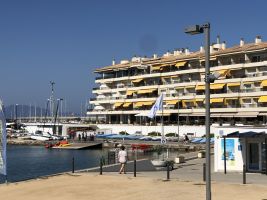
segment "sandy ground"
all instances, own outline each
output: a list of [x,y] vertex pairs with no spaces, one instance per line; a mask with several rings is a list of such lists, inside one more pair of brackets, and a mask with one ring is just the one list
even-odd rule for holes
[[[165,199],[180,200],[205,200],[205,185],[200,182],[184,182],[176,180],[166,181],[160,179],[145,177],[132,177],[132,174],[120,175],[118,174],[114,175],[82,174],[70,175],[66,174],[45,179],[35,180],[5,185],[6,184],[0,184],[0,200],[18,200],[22,199],[27,200],[79,200],[87,199],[94,200],[161,200]],[[263,185],[246,185],[236,184],[216,183],[212,182],[212,199],[215,200],[242,200],[267,200],[267,186]]]

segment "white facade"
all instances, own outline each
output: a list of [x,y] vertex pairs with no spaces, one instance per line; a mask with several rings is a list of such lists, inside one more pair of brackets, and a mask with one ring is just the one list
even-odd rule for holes
[[[263,165],[264,161],[263,159],[264,155],[262,154],[265,144],[263,139],[257,138],[247,138],[246,141],[243,137],[242,139],[238,138],[226,138],[226,170],[229,171],[236,171],[243,172],[243,164],[245,164],[248,171],[258,172],[262,171],[265,166]],[[220,172],[224,171],[224,140],[222,136],[226,136],[227,134],[232,133],[238,131],[242,134],[242,133],[250,131],[257,132],[267,132],[267,127],[260,128],[246,127],[218,127],[214,129],[215,136],[214,153],[214,172]],[[257,148],[257,153],[252,154],[250,149],[252,145]]]

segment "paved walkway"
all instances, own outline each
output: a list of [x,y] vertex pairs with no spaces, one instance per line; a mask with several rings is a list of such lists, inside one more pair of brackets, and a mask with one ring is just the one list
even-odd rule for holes
[[[170,179],[173,180],[188,181],[192,181],[203,182],[203,163],[205,162],[205,158],[197,158],[197,152],[192,152],[190,153],[184,154],[186,159],[185,163],[175,164],[175,169],[170,172]],[[162,168],[158,170],[152,166],[150,160],[142,160],[137,162],[137,177],[151,177],[165,180],[167,176],[166,168]],[[243,174],[238,172],[228,172],[226,175],[222,172],[214,172],[213,163],[213,156],[211,156],[211,180],[217,182],[243,184]],[[267,175],[258,173],[246,173],[246,180],[247,184],[262,184],[267,185]],[[107,174],[112,175],[118,175],[119,165],[112,165],[103,170],[103,175]],[[133,162],[129,162],[127,168],[127,173],[126,175],[130,177],[133,176]],[[97,173],[100,169],[96,168],[90,171]]]

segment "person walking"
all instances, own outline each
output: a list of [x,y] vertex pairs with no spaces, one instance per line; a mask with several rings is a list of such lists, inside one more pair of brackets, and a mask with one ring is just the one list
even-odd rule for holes
[[120,175],[123,171],[124,174],[126,174],[126,170],[125,170],[127,159],[127,153],[124,146],[121,146],[121,149],[118,154],[118,158],[119,162],[121,165],[119,172]]

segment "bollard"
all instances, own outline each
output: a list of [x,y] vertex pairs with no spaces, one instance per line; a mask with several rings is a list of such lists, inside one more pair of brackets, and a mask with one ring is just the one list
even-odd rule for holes
[[168,161],[167,163],[167,180],[171,179],[170,178],[170,170],[169,165],[170,165]]
[[206,163],[203,163],[203,182],[207,181],[206,180]]
[[100,175],[102,175],[102,173],[103,167],[102,169],[103,165],[102,158],[100,158]]
[[72,173],[74,173],[74,167],[75,165],[74,160],[74,156],[72,159]]
[[110,155],[111,152],[108,152],[108,164],[107,162],[108,165],[111,164],[110,159],[111,156]]
[[136,177],[136,160],[134,160],[134,177]]
[[246,184],[246,165],[244,163],[243,168],[243,184]]

